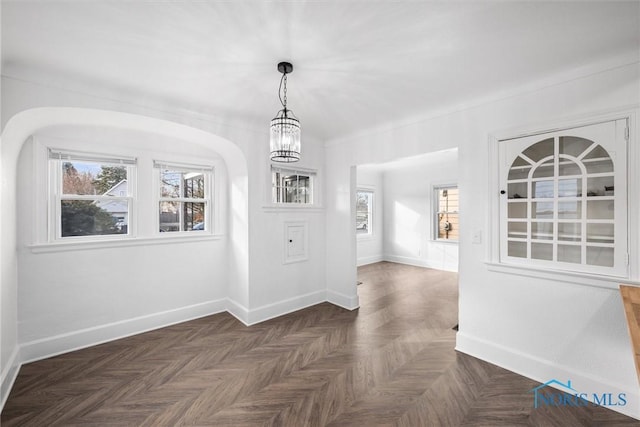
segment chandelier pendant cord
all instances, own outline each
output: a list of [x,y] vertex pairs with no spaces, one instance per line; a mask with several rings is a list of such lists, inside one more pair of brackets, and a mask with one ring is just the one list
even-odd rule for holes
[[[286,116],[287,106],[287,73],[285,72],[282,77],[280,82],[279,91],[278,89],[279,97],[280,101],[284,109],[285,114]],[[282,89],[283,87],[283,81],[284,83],[284,90]],[[284,97],[281,95],[284,94]]]

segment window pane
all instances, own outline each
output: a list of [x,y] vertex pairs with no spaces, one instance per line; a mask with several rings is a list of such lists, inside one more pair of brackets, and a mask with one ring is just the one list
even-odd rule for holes
[[[96,162],[82,161],[68,161],[66,162],[61,162],[62,174],[62,190],[63,194],[72,195],[106,195],[119,196],[121,191],[126,191],[127,169],[125,166],[110,166]],[[124,182],[124,189],[121,188]]]
[[523,239],[527,237],[527,222],[508,222],[508,237],[513,238],[521,238]]
[[457,187],[449,187],[447,188],[440,188],[436,189],[437,205],[437,216],[436,220],[437,234],[437,239],[450,240],[459,240],[459,220],[458,216],[459,202],[459,192]]
[[[513,219],[523,219],[527,218],[527,202],[510,202],[508,205],[508,218]],[[535,203],[531,204],[535,207]]]
[[593,247],[587,246],[587,265],[594,265],[610,267],[614,266],[614,249],[605,247]]
[[600,177],[588,178],[587,182],[587,186],[588,190],[587,195],[588,197],[599,196],[610,196],[614,195],[614,180],[613,176]]
[[522,183],[512,183],[508,184],[508,195],[509,199],[518,199],[527,198],[527,183],[526,182]]
[[160,225],[159,232],[167,232],[180,231],[180,202],[172,202],[164,201],[160,203],[160,211],[159,213]]
[[582,215],[582,203],[579,201],[563,201],[558,203],[558,219],[580,219]]
[[366,234],[371,233],[371,219],[372,199],[373,193],[366,191],[357,191],[356,208],[356,232],[362,234]]
[[593,200],[591,199],[587,201],[587,219],[614,219],[614,200]]
[[527,149],[523,151],[523,155],[524,155],[535,162],[537,162],[546,157],[554,153],[554,138],[549,138],[531,145]]
[[580,223],[558,223],[558,240],[563,241],[574,241],[578,242],[581,241],[582,229]]
[[531,222],[531,235],[532,239],[545,240],[553,240],[553,223],[549,222]]
[[447,214],[449,215],[441,215],[439,219],[438,226],[438,239],[455,240],[459,240],[459,223],[458,214],[452,213]]
[[559,154],[566,154],[574,157],[578,157],[593,144],[593,141],[579,137],[571,136],[560,136],[559,139]]
[[531,259],[548,260],[552,260],[553,254],[553,244],[535,243],[531,243]]
[[587,224],[587,242],[604,243],[614,243],[614,224],[598,223]]
[[558,182],[558,197],[578,197],[582,195],[582,179],[560,179]]
[[559,166],[559,176],[582,175],[582,172],[579,166],[575,162],[566,160],[567,159],[561,159]]
[[[531,204],[532,208],[531,218],[535,218],[552,219],[553,215],[554,203],[552,202],[534,202]],[[526,211],[523,217],[526,218]]]
[[545,180],[543,181],[532,182],[532,186],[533,198],[554,198],[554,186],[552,180]]
[[314,176],[310,174],[300,174],[295,171],[289,171],[282,169],[272,168],[272,199],[273,203],[294,203],[313,204],[313,186]]
[[161,191],[161,197],[167,197],[176,198],[181,197],[181,191],[180,191],[182,179],[182,173],[178,171],[168,170],[161,170],[160,174],[161,184],[160,193]]
[[537,167],[534,171],[532,177],[534,178],[553,177],[555,172],[554,169],[554,161],[555,160],[551,159],[546,161]]
[[526,244],[525,242],[509,241],[508,244],[508,256],[514,257],[525,258],[527,257],[527,253]]
[[159,214],[160,222],[159,232],[195,231],[200,231],[205,230],[205,203],[201,202],[180,202],[162,201],[160,204],[160,210]]
[[114,205],[110,206],[111,211],[99,206],[99,201],[75,200],[63,200],[61,203],[61,237],[81,236],[123,234],[127,234],[127,228],[125,220],[128,216],[128,205],[126,201],[117,201]]
[[582,252],[581,246],[575,245],[558,245],[558,261],[563,262],[574,263],[581,264],[581,250]]
[[205,179],[203,173],[184,173],[184,198],[205,198]]
[[584,163],[588,174],[599,173],[606,173],[613,172],[613,161],[609,158],[605,158],[603,159],[585,160]]

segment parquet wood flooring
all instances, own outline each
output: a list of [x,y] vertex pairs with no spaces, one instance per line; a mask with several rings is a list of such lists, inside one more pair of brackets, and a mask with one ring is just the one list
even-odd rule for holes
[[565,426],[640,425],[639,421],[600,407],[534,408],[530,390],[540,384],[498,367],[454,351],[457,319],[457,274],[384,262],[359,268],[361,308],[352,312],[324,303],[247,328],[228,314],[214,315],[29,364],[23,366],[1,416],[2,426],[373,426]]

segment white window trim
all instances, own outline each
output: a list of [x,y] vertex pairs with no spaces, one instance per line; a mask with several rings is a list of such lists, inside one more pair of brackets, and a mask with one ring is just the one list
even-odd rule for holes
[[[439,233],[437,216],[439,204],[439,199],[437,195],[437,191],[443,189],[456,188],[459,193],[459,188],[458,183],[443,183],[432,185],[432,207],[431,211],[432,231],[432,241],[437,243],[452,244],[459,245],[459,239],[443,239],[437,237]],[[459,210],[454,212],[460,215]]]
[[[140,177],[140,173],[144,173],[144,181],[153,186],[156,182],[153,178],[153,155],[142,155],[125,147],[119,147],[117,154],[101,155],[94,152],[82,152],[82,141],[62,139],[57,137],[32,136],[33,148],[31,166],[37,183],[36,190],[30,195],[33,211],[29,213],[33,225],[30,242],[24,245],[32,254],[41,254],[85,250],[98,250],[150,245],[224,240],[226,236],[224,231],[228,221],[224,201],[227,195],[226,178],[220,180],[213,176],[212,194],[212,223],[211,234],[193,233],[189,235],[181,233],[170,233],[154,234],[155,226],[141,228],[138,219],[140,213],[148,214],[151,222],[155,211],[155,193],[140,194],[136,191],[140,180],[136,179],[136,183],[131,188],[135,192],[136,202],[129,216],[129,236],[121,235],[115,239],[110,236],[102,236],[96,239],[92,235],[80,240],[67,238],[52,242],[49,237],[52,232],[50,209],[52,205],[51,178],[49,148],[70,145],[60,151],[86,154],[92,158],[136,158],[136,178]],[[213,158],[208,160],[215,172],[219,167],[224,170],[224,163],[219,159]],[[189,157],[180,156],[178,160],[186,165],[193,163]],[[144,205],[138,204],[144,200]]]
[[[93,242],[120,241],[127,240],[135,237],[136,229],[135,213],[136,207],[136,185],[137,159],[133,157],[110,154],[87,152],[46,147],[47,177],[47,203],[48,207],[47,224],[47,244]],[[126,234],[75,236],[62,237],[61,222],[61,202],[63,200],[128,200],[128,230]],[[74,160],[94,162],[101,162],[105,164],[116,166],[123,166],[127,168],[127,187],[128,195],[123,197],[116,196],[86,195],[67,195],[63,197],[62,190],[61,160]],[[39,148],[44,148],[38,144]]]
[[[174,239],[180,237],[191,239],[197,236],[208,236],[215,235],[219,225],[215,218],[219,216],[216,207],[219,203],[214,200],[215,193],[213,187],[215,183],[215,168],[210,165],[199,165],[188,163],[182,163],[159,160],[153,160],[152,177],[153,175],[153,183],[154,225],[154,237],[162,239]],[[161,201],[186,202],[205,203],[205,220],[204,218],[205,229],[196,231],[184,231],[162,232],[159,231],[160,218],[159,205]],[[201,199],[187,198],[164,198],[160,196],[160,170],[164,168],[180,171],[190,171],[203,172],[205,175],[205,197]]]
[[553,269],[528,266],[507,264],[500,261],[500,206],[499,147],[500,141],[540,134],[616,120],[627,120],[630,128],[627,144],[627,195],[640,193],[640,147],[637,147],[639,134],[637,130],[639,109],[630,109],[614,110],[596,115],[588,115],[552,122],[491,132],[488,139],[488,198],[487,219],[485,225],[487,229],[485,244],[485,264],[489,271],[601,288],[617,290],[621,281],[632,284],[640,284],[640,261],[637,257],[640,253],[640,226],[630,218],[640,218],[640,205],[636,203],[627,203],[627,240],[629,257],[628,276],[624,277]]
[[[265,196],[266,201],[262,208],[266,212],[280,212],[289,211],[294,212],[298,211],[319,212],[324,211],[321,198],[321,173],[318,169],[314,169],[305,167],[298,167],[284,164],[274,163],[270,163],[267,169]],[[313,175],[313,203],[297,203],[289,202],[277,203],[273,202],[272,195],[273,188],[272,181],[272,177],[273,169],[282,169],[303,174]]]

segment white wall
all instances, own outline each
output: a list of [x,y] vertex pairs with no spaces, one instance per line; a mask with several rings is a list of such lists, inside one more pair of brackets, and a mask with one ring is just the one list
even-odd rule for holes
[[[118,323],[145,316],[159,316],[167,311],[200,306],[198,313],[224,310],[229,271],[228,234],[215,239],[180,239],[167,235],[158,236],[154,221],[156,206],[153,194],[153,160],[160,160],[211,166],[215,168],[215,179],[213,212],[220,232],[226,229],[227,209],[217,209],[228,204],[227,190],[228,182],[224,161],[214,152],[185,141],[163,141],[158,135],[128,132],[109,133],[108,129],[98,128],[81,130],[69,126],[61,137],[48,128],[40,131],[23,147],[18,166],[18,304],[19,342],[24,360],[65,350],[65,345],[57,337],[92,328],[108,329]],[[107,247],[53,246],[47,244],[47,148],[104,153],[137,158],[136,181],[138,192],[130,226],[135,227],[136,239],[148,239],[144,245],[128,244]]]
[[[2,312],[1,361],[3,402],[22,361],[48,356],[44,352],[62,352],[114,338],[114,333],[129,334],[202,315],[226,309],[248,325],[326,300],[323,188],[323,145],[309,137],[304,139],[301,166],[318,170],[320,205],[313,209],[274,209],[267,206],[270,184],[268,154],[268,127],[256,131],[230,121],[222,122],[216,118],[177,110],[171,105],[144,106],[95,97],[29,82],[2,78],[2,207],[0,211]],[[107,278],[121,279],[122,275],[108,276],[94,285],[93,292],[85,291],[88,268],[56,272],[43,283],[46,273],[55,271],[56,265],[68,265],[70,253],[32,253],[22,245],[19,260],[16,251],[16,193],[18,152],[29,135],[24,129],[41,129],[28,121],[61,124],[105,123],[106,128],[112,126],[135,129],[212,148],[224,158],[229,176],[226,190],[228,194],[227,232],[228,266],[221,266],[225,242],[199,242],[186,245],[201,266],[194,274],[196,278],[189,292],[179,293],[174,283],[178,276],[176,271],[160,274],[158,261],[167,261],[172,245],[131,247],[121,251],[94,249],[76,253],[76,258],[86,266],[96,266],[97,260],[108,257],[112,263],[126,263],[130,277],[115,290]],[[304,262],[283,264],[284,221],[306,221],[309,226],[309,257]],[[193,151],[193,145],[182,143],[176,152],[183,156],[201,156],[203,151]],[[142,156],[153,155],[153,147],[131,146]],[[209,303],[224,298],[225,305]],[[56,303],[55,309],[47,308],[48,303]],[[21,233],[29,226],[22,222]],[[100,306],[99,298],[109,302]],[[25,344],[22,356],[20,344]]]
[[372,190],[374,194],[372,218],[372,232],[369,234],[357,234],[357,265],[359,266],[377,262],[384,260],[384,253],[383,242],[385,230],[384,205],[385,201],[383,186],[383,175],[381,170],[376,166],[361,166],[357,168],[357,185],[358,189]]
[[[580,284],[494,272],[486,264],[488,252],[490,193],[488,188],[489,136],[494,131],[527,127],[543,128],[564,119],[589,116],[602,112],[632,106],[637,109],[640,102],[640,67],[635,63],[604,70],[577,70],[574,78],[563,83],[551,79],[536,86],[534,82],[520,93],[515,92],[499,100],[399,126],[329,142],[326,149],[327,192],[332,194],[327,213],[327,286],[332,294],[357,303],[355,280],[355,243],[349,232],[352,227],[352,196],[355,186],[352,174],[354,165],[385,162],[395,159],[455,147],[459,149],[459,183],[461,195],[461,227],[459,279],[460,330],[457,340],[458,350],[477,356],[542,382],[552,378],[571,379],[574,385],[587,392],[627,392],[628,406],[612,408],[640,418],[640,400],[630,344],[619,293],[614,279],[604,287],[587,287]],[[638,242],[638,198],[630,198],[632,233],[629,240]],[[631,145],[632,164],[637,164],[638,132],[634,128]],[[483,244],[472,244],[470,235],[482,234]],[[640,261],[637,248],[632,248],[632,261],[636,266]],[[638,191],[637,175],[632,175],[632,186]],[[640,280],[635,269],[632,280]]]
[[402,161],[394,162],[385,168],[383,181],[385,198],[384,211],[384,260],[450,271],[458,271],[458,242],[444,242],[434,240],[433,195],[433,185],[456,185],[458,181],[458,165],[457,150],[448,150],[416,157]]

